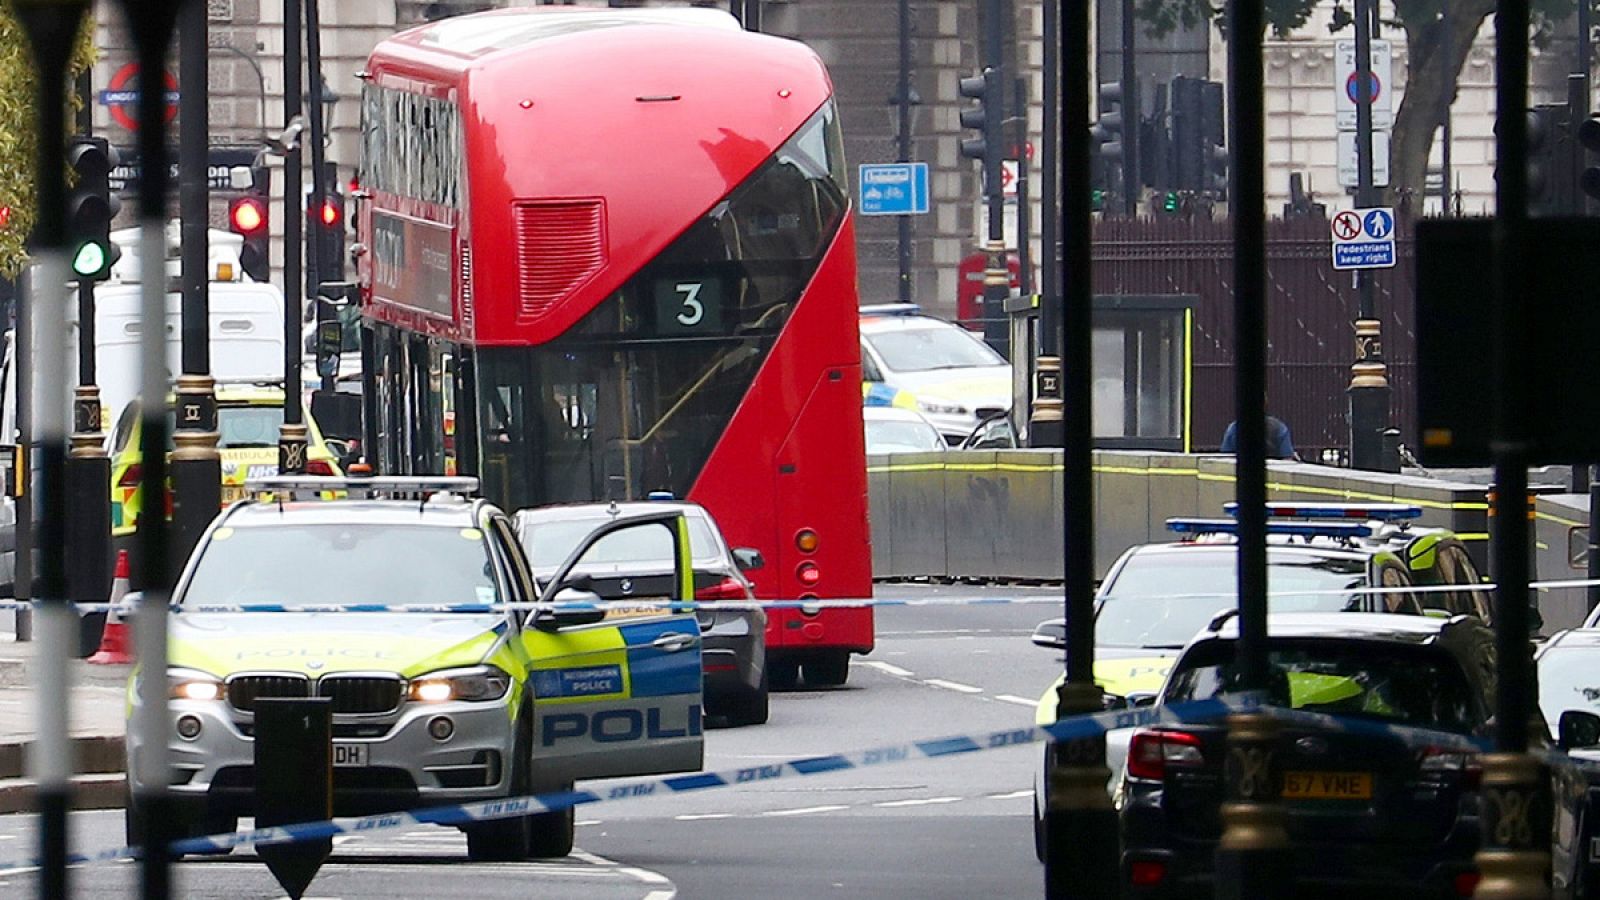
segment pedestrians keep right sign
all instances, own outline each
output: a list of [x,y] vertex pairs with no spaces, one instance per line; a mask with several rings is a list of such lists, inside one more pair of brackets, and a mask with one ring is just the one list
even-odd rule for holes
[[1332,253],[1334,268],[1338,270],[1387,268],[1396,266],[1395,218],[1392,208],[1368,208],[1339,211],[1331,221]]
[[863,215],[891,215],[926,214],[929,210],[929,171],[927,162],[886,164],[863,164],[859,166],[859,212]]

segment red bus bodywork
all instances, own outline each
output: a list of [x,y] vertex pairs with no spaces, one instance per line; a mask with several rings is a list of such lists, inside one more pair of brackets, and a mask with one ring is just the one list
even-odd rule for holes
[[[398,34],[376,47],[364,73],[372,99],[363,106],[391,126],[364,158],[357,230],[366,252],[357,262],[368,323],[488,358],[503,348],[538,348],[570,340],[584,321],[605,321],[596,308],[614,299],[690,228],[775,159],[774,154],[831,103],[832,86],[818,57],[801,43],[745,32],[720,11],[544,8],[507,10],[448,19]],[[750,574],[762,598],[869,597],[871,582],[861,404],[855,238],[847,199],[833,231],[758,368],[686,493],[713,513],[731,544],[759,549],[767,564]],[[874,646],[872,610],[769,611],[768,651],[801,660],[807,651],[866,652]],[[459,185],[438,187],[449,165],[417,192],[384,189],[412,177],[421,155],[397,143],[406,123],[445,121],[459,132]],[[807,529],[818,537],[814,552],[803,552],[796,536]],[[373,177],[371,157],[389,156],[386,177]],[[474,416],[493,420],[485,399]],[[477,472],[475,462],[462,460],[461,472]]]

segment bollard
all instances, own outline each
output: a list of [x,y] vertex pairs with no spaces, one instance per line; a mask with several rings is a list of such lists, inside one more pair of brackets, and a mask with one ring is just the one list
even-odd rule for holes
[[1216,896],[1221,900],[1261,900],[1294,896],[1285,813],[1279,798],[1281,779],[1275,759],[1279,725],[1270,715],[1244,711],[1227,716],[1226,796],[1221,809],[1223,832],[1216,853]]
[[[328,820],[332,815],[331,698],[259,698],[255,706],[254,764],[255,786],[254,806],[256,827],[268,827],[303,822]],[[330,853],[332,837],[286,844],[258,846],[257,852],[289,897],[299,900]]]
[[[1055,743],[1051,754],[1045,815],[1046,855],[1046,898],[1116,898],[1121,894],[1118,819],[1106,787],[1111,774],[1106,763],[1106,735],[1098,733],[1092,737]],[[1061,716],[1100,711],[1103,707],[1103,690],[1094,683],[1065,682],[1059,689],[1058,710]]]

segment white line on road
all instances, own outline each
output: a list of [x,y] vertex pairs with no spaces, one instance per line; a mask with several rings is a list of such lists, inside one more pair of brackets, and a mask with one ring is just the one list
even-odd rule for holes
[[958,797],[935,797],[882,802],[874,803],[873,807],[884,808],[898,808],[958,802],[964,798]]
[[876,669],[889,675],[904,678],[912,677],[914,673],[903,668],[887,663],[879,661],[866,661],[861,664]]
[[732,818],[734,814],[726,813],[709,813],[707,814],[688,814],[678,815],[673,818],[678,821],[693,821]]
[[575,826],[593,826],[602,824],[602,820],[579,820],[575,822]]
[[[671,880],[666,876],[656,872],[637,867],[620,866],[617,862],[590,852],[574,848],[570,855],[597,867],[612,867],[613,871],[626,875],[646,884],[659,885],[671,885]],[[676,895],[675,887],[667,890],[651,891],[646,895],[645,900],[672,900]]]
[[763,816],[772,817],[793,816],[838,811],[851,808],[846,805],[828,805],[821,806],[762,812]]
[[616,866],[615,862],[580,849],[573,849],[570,854],[573,857],[595,866]]
[[642,882],[653,884],[670,884],[670,879],[663,875],[652,871],[633,867],[624,867],[617,870]]
[[643,900],[673,900],[676,896],[676,890],[660,890],[658,891],[651,891],[644,896]]
[[1032,708],[1037,706],[1037,700],[1006,694],[995,695],[995,699],[1000,701],[1028,707]]
[[985,799],[1000,800],[1010,799],[1031,798],[1034,793],[1030,790],[1022,790],[1007,793],[991,794],[985,795]]
[[948,681],[941,679],[925,679],[924,683],[928,685],[968,694],[979,694],[983,693],[983,689],[978,687],[955,682]]

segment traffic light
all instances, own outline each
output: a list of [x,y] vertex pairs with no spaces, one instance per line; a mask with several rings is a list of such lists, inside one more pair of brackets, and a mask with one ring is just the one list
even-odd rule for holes
[[116,155],[106,139],[94,137],[75,137],[68,150],[68,163],[75,176],[67,200],[66,220],[69,260],[73,272],[80,278],[101,280],[108,279],[112,265],[120,258],[120,250],[110,239],[110,222],[120,208],[120,201],[109,189],[109,174],[117,162]]
[[1532,107],[1527,111],[1527,176],[1528,212],[1530,216],[1550,216],[1562,214],[1567,208],[1562,191],[1563,170],[1560,151],[1565,142],[1559,133],[1566,111],[1564,105],[1545,104]]
[[270,279],[269,232],[268,206],[265,197],[254,193],[250,193],[236,198],[229,203],[228,218],[230,229],[244,238],[240,256],[240,266],[250,278],[261,283]]
[[[1577,139],[1584,151],[1593,154],[1600,154],[1600,112],[1592,115],[1577,125]],[[1586,164],[1579,175],[1579,185],[1584,194],[1590,198],[1600,199],[1600,166]]]
[[1097,121],[1090,128],[1092,149],[1091,184],[1107,194],[1121,195],[1120,167],[1124,162],[1124,130],[1126,126],[1123,107],[1124,90],[1121,82],[1110,82],[1099,85],[1097,94],[1099,100]]
[[343,281],[345,269],[345,199],[332,185],[324,198],[320,215],[320,223],[316,232],[319,236],[317,272],[323,281]]
[[984,163],[986,172],[990,163],[989,154],[999,152],[999,140],[996,131],[999,126],[999,79],[997,70],[988,67],[981,74],[960,78],[958,84],[959,96],[977,101],[976,105],[962,109],[959,114],[959,120],[962,127],[977,132],[976,136],[964,138],[960,141],[960,155],[965,158],[980,160]]
[[1223,199],[1227,195],[1229,158],[1226,145],[1225,92],[1224,85],[1219,82],[1206,81],[1202,83],[1201,104],[1202,173],[1201,190]]

